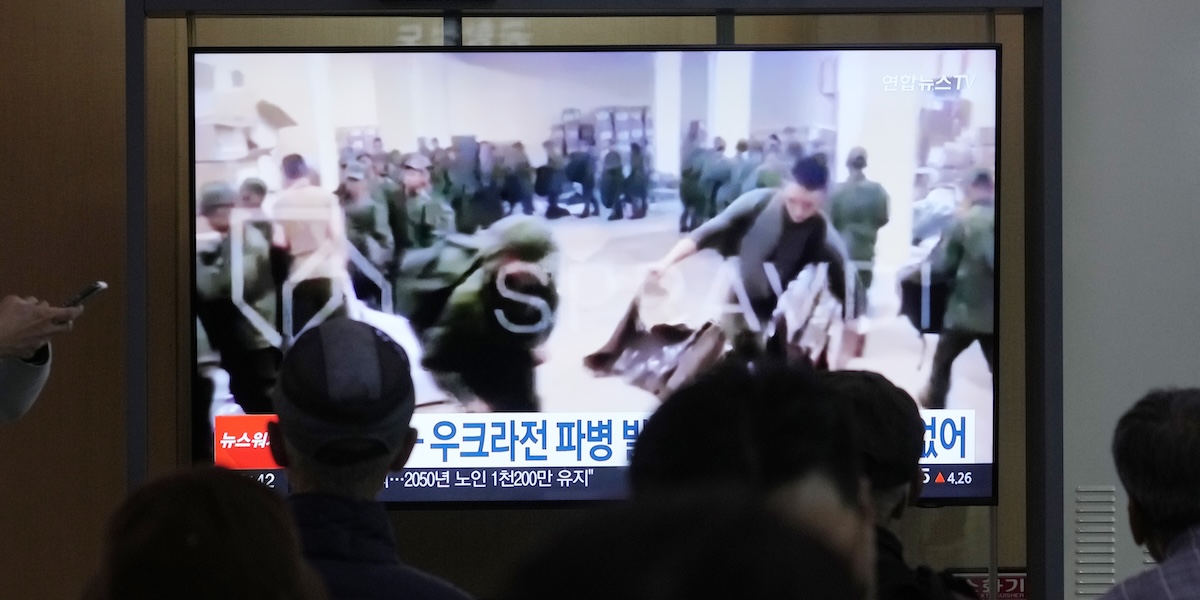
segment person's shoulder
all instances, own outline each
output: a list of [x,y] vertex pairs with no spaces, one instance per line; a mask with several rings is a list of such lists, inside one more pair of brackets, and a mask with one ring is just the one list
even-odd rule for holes
[[734,200],[733,204],[746,209],[751,209],[764,205],[774,199],[779,191],[775,188],[757,188],[744,193]]
[[1158,566],[1122,581],[1108,591],[1100,600],[1159,600],[1164,597],[1165,590],[1160,583],[1162,579],[1162,574]]
[[974,226],[990,224],[994,223],[995,215],[994,205],[977,205],[970,208],[962,219],[968,225]]
[[409,598],[416,600],[474,600],[471,596],[453,584],[441,578],[401,562],[394,570],[395,575],[398,585],[396,590],[404,592],[398,597]]

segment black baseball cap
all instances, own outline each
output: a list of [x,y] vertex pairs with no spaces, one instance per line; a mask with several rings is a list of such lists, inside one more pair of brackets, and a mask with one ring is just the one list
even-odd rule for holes
[[858,429],[863,472],[875,490],[884,490],[913,481],[920,468],[919,462],[923,453],[925,426],[916,403],[912,396],[878,373],[862,371],[837,371],[823,373],[825,384],[848,400]]
[[367,324],[343,317],[328,320],[301,335],[284,356],[278,383],[273,393],[273,402],[284,436],[292,447],[309,458],[331,465],[345,465],[395,453],[406,442],[410,420],[415,408],[415,395],[408,356],[400,346],[383,332]]

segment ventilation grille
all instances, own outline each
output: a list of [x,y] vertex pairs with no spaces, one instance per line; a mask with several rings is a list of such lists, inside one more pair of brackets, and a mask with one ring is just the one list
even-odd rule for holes
[[1116,566],[1116,490],[1114,486],[1080,486],[1076,488],[1074,537],[1075,547],[1074,575],[1075,597],[1098,597],[1103,595],[1115,584]]

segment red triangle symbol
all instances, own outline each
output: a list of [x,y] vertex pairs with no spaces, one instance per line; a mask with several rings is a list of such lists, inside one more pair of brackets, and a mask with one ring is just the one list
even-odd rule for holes
[[935,481],[937,483],[945,483],[945,479],[943,475],[944,474],[939,473]]

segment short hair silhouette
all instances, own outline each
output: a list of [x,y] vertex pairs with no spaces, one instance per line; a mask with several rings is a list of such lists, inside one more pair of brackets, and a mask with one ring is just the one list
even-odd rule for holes
[[847,562],[819,540],[792,527],[754,501],[729,489],[714,488],[686,496],[660,498],[595,514],[569,528],[527,558],[508,585],[503,600],[719,600],[742,598],[781,600],[860,600],[862,591]]
[[755,361],[726,360],[674,392],[650,418],[634,447],[630,468],[630,482],[635,495],[652,494],[705,484],[735,484],[765,495],[811,474],[819,473],[829,477],[848,506],[859,500],[860,485],[856,435],[843,401],[824,385],[809,365],[778,359],[764,359]]
[[89,600],[252,600],[292,598],[304,600],[326,599],[322,583],[304,561],[298,536],[280,497],[248,476],[217,468],[206,468],[174,474],[146,485],[129,497],[113,516],[108,527],[101,570],[84,597]]
[[1200,525],[1200,389],[1165,389],[1151,391],[1130,409],[1119,421],[1114,434],[1112,450],[1118,475],[1136,509],[1146,533],[1165,542],[1181,532]]

